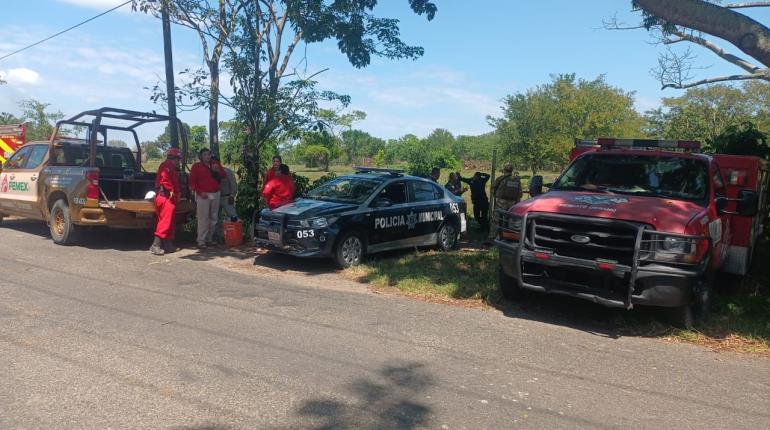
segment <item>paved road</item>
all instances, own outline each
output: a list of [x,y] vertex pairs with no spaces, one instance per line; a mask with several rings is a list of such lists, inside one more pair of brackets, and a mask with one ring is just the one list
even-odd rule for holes
[[283,429],[294,428],[435,428],[439,429],[568,428],[770,428],[770,360],[713,353],[700,348],[635,337],[614,337],[507,312],[457,308],[367,292],[363,286],[338,280],[334,274],[300,276],[269,270],[247,273],[219,268],[194,253],[157,259],[144,252],[145,242],[129,233],[115,236],[91,235],[84,247],[53,246],[38,223],[5,220],[0,235],[0,428],[73,428]]

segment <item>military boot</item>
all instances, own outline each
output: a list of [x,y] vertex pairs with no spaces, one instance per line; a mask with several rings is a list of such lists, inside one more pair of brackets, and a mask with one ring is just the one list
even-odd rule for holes
[[150,248],[150,252],[154,255],[164,255],[165,252],[163,248],[163,241],[159,237],[155,236],[154,241],[151,247]]

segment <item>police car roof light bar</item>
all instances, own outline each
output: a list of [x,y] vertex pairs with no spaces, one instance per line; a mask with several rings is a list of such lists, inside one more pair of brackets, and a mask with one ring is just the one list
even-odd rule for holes
[[403,174],[406,171],[397,169],[380,168],[366,167],[360,166],[355,168],[356,173],[386,173],[399,176]]
[[645,139],[625,139],[603,138],[599,138],[596,143],[604,149],[620,148],[633,149],[659,148],[661,149],[677,149],[695,152],[699,152],[701,145],[699,141],[683,140],[667,140]]

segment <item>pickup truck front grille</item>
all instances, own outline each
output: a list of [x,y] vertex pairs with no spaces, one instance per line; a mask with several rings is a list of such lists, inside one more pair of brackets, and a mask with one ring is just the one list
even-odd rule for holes
[[625,265],[632,265],[633,261],[639,225],[629,222],[599,218],[533,213],[528,216],[526,230],[527,245],[536,250],[546,250],[551,251],[558,255],[591,260],[598,259],[613,261]]

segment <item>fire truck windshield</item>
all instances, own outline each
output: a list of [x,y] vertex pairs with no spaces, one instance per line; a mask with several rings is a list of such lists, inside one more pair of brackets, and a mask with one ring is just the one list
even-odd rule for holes
[[554,184],[550,189],[557,190],[578,190],[652,196],[686,200],[705,200],[707,196],[707,164],[703,161],[690,158],[649,155],[624,155],[595,153],[579,157]]

